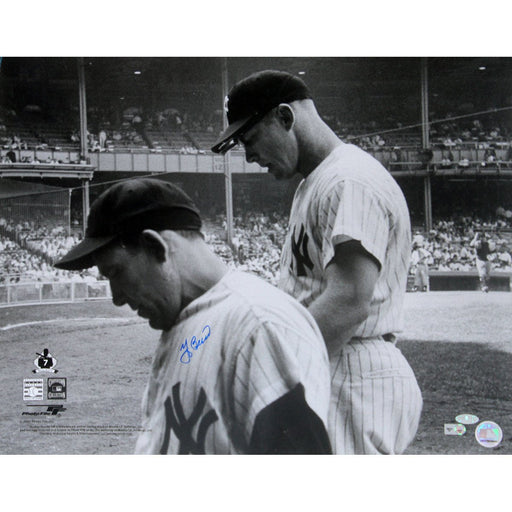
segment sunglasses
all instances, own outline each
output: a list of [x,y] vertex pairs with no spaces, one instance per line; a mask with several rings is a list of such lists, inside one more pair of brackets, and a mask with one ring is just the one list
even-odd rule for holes
[[215,146],[214,151],[221,154],[225,154],[236,146],[240,144],[240,139],[252,128],[259,122],[263,119],[268,112],[262,113],[255,113],[243,126],[230,137]]

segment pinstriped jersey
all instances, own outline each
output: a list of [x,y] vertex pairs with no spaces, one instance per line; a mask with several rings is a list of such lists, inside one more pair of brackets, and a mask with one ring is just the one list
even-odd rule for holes
[[305,179],[301,181],[296,191],[290,215],[288,230],[281,258],[279,287],[294,297],[307,308],[326,288],[324,270],[334,256],[334,246],[348,240],[356,240],[380,262],[380,271],[371,302],[369,316],[358,328],[355,337],[368,337],[400,331],[403,324],[403,306],[410,255],[411,238],[409,213],[403,193],[389,172],[374,158],[356,146],[342,143]]
[[152,370],[143,401],[143,428],[136,445],[136,453],[184,453],[228,454],[247,453],[255,420],[260,411],[301,383],[304,387],[306,400],[309,406],[326,425],[330,391],[329,366],[326,348],[318,327],[309,312],[291,297],[255,276],[237,271],[230,271],[213,287],[186,307],[171,330],[163,332],[153,360]]

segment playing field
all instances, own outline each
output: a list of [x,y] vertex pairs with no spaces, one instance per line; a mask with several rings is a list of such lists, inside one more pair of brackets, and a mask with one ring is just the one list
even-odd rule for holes
[[[132,452],[140,423],[140,404],[158,334],[126,307],[116,308],[108,301],[59,305],[27,306],[0,309],[0,335],[1,361],[0,388],[3,394],[3,404],[0,419],[0,454],[123,454]],[[512,454],[512,336],[510,332],[510,320],[512,316],[512,293],[500,292],[485,294],[478,292],[431,292],[406,295],[406,329],[399,337],[398,346],[409,360],[416,373],[424,397],[424,408],[417,438],[405,453],[412,454]],[[497,422],[503,431],[503,440],[497,448],[482,447],[476,441],[474,434],[476,425],[467,425],[466,435],[448,436],[444,434],[444,423],[455,423],[455,416],[464,413],[476,415],[481,420]],[[23,379],[43,379],[66,378],[66,399],[23,400]],[[34,361],[46,347],[57,361],[57,373],[34,373]],[[47,410],[42,404],[64,405],[56,414],[38,414]]]

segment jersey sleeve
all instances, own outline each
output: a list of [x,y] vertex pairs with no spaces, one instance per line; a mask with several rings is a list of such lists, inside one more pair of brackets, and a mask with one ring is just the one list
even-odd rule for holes
[[321,226],[322,260],[325,269],[334,256],[335,246],[349,240],[355,240],[360,242],[364,249],[377,259],[382,267],[384,263],[390,228],[389,223],[389,215],[381,200],[375,192],[363,184],[353,180],[346,180],[338,183],[326,194],[322,194],[320,198],[318,226]]
[[244,445],[249,446],[256,419],[260,412],[302,384],[307,404],[323,422],[327,426],[327,414],[330,392],[329,365],[324,344],[301,337],[300,333],[287,327],[268,322],[260,326],[250,335],[250,339],[244,342],[234,361],[231,386],[233,414],[236,425],[244,440]]
[[294,389],[275,401],[260,412],[256,418],[251,437],[248,454],[268,454],[272,455],[285,454],[332,454],[332,449],[325,425],[315,412],[309,407],[306,401],[302,384],[298,384]]

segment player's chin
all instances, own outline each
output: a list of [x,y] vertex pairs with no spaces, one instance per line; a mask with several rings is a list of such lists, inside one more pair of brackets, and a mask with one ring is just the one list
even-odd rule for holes
[[291,179],[294,175],[296,171],[295,171],[290,167],[286,166],[278,167],[271,166],[268,168],[268,172],[273,175],[276,180],[282,181]]
[[150,327],[156,330],[167,331],[171,329],[174,325],[174,321],[168,317],[164,318],[160,316],[155,316],[147,317]]
[[167,330],[161,321],[158,320],[160,319],[152,318],[148,318],[148,322],[150,327],[156,330]]
[[156,316],[152,314],[148,311],[141,308],[137,311],[138,316],[142,318],[147,319],[150,326],[155,329],[161,330],[159,319],[155,317]]
[[268,167],[267,172],[271,174],[277,180],[282,180],[284,179],[284,175],[283,174],[280,170],[273,167]]

